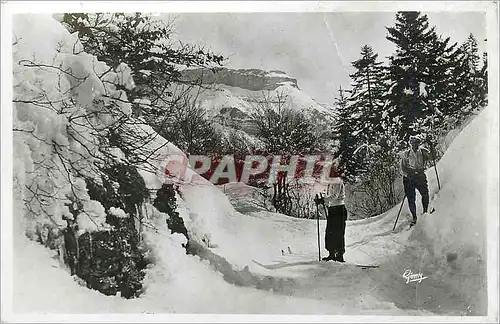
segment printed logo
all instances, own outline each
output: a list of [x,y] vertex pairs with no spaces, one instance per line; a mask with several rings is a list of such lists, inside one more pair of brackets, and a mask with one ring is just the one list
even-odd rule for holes
[[406,283],[415,282],[421,283],[423,280],[428,278],[429,277],[425,277],[422,273],[413,273],[412,270],[408,269],[403,273],[402,277],[406,279]]

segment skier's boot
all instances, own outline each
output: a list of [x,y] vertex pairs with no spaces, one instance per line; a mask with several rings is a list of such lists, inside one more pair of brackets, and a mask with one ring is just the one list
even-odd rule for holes
[[425,209],[422,215],[424,216],[427,216],[435,212],[435,208],[433,206],[430,211],[426,210]]
[[415,216],[413,216],[413,218],[411,222],[410,223],[410,227],[414,226],[415,225],[417,221],[417,217]]
[[337,252],[336,251],[335,256],[333,260],[339,262],[344,263],[345,261],[343,257],[343,253],[339,252]]
[[335,259],[334,254],[330,253],[329,254],[327,257],[323,257],[322,259],[323,261],[327,261],[334,260]]

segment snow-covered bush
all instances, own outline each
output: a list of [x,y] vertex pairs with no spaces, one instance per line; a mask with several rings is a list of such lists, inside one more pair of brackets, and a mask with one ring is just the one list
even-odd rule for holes
[[[103,292],[113,293],[114,281],[124,297],[133,296],[140,288],[141,257],[137,245],[138,236],[134,224],[137,205],[142,203],[149,194],[141,177],[134,166],[128,164],[126,154],[117,154],[121,148],[115,147],[111,136],[116,128],[130,121],[131,106],[123,89],[131,89],[135,84],[129,67],[123,63],[113,69],[84,51],[77,34],[71,34],[50,16],[32,15],[18,15],[14,21],[13,38],[13,122],[15,154],[14,185],[15,199],[22,201],[24,209],[17,217],[23,217],[24,229],[29,236],[35,239],[40,237],[40,228],[48,227],[49,231],[63,228],[66,221],[77,226],[66,228],[65,245],[69,244],[68,238],[74,237],[80,243],[78,247],[68,245],[65,250],[77,255],[76,274],[85,279],[88,285]],[[116,267],[113,280],[106,269],[112,262]],[[123,208],[129,218],[118,217],[115,208]]]
[[15,183],[25,204],[30,227],[47,220],[60,227],[64,225],[63,217],[73,218],[66,205],[78,201],[84,207],[78,220],[81,230],[94,230],[105,225],[105,211],[99,203],[91,200],[87,192],[85,178],[98,180],[99,176],[98,168],[105,160],[105,156],[99,152],[99,137],[122,116],[126,116],[130,109],[130,104],[124,99],[123,92],[117,89],[116,84],[105,82],[118,76],[104,64],[100,64],[95,57],[81,51],[82,47],[76,35],[71,35],[59,24],[50,17],[37,18],[37,33],[33,33],[33,28],[30,15],[24,15],[16,18],[14,22],[13,69],[14,85],[13,106],[14,114],[14,144],[18,153],[16,157]]
[[[177,211],[176,194],[175,190],[172,184],[163,184],[161,188],[156,192],[156,197],[153,204],[155,208],[159,211],[168,215],[166,222],[168,227],[171,231],[171,233],[179,233],[184,235],[188,241],[189,244],[189,238],[187,230],[185,226],[182,218]],[[187,243],[184,247],[188,248]]]
[[138,246],[139,242],[132,223],[126,218],[120,218],[116,217],[114,229],[111,231],[88,232],[78,237],[79,245],[79,251],[78,266],[76,272],[77,275],[85,280],[89,288],[95,289],[107,295],[115,295],[119,291],[122,297],[129,298],[139,295],[142,291],[142,280],[144,276],[143,270],[147,263],[141,253]]
[[[142,116],[159,134],[188,153],[200,154],[220,149],[220,136],[204,115],[204,110],[194,105],[194,98],[178,84],[185,85],[190,82],[181,79],[180,67],[201,66],[208,67],[221,65],[225,57],[213,53],[201,47],[171,40],[174,33],[174,23],[157,18],[150,14],[138,13],[67,13],[59,17],[61,22],[69,31],[78,33],[85,51],[94,55],[109,66],[115,68],[124,79],[116,80],[124,84],[124,89],[128,97],[134,104],[135,113]],[[130,74],[134,75],[134,83],[127,81]],[[197,79],[194,83],[199,84]]]

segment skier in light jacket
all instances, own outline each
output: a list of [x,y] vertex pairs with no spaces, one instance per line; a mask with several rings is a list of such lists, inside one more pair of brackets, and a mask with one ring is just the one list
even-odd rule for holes
[[341,177],[338,177],[336,182],[328,184],[326,195],[323,200],[328,212],[327,219],[327,224],[325,234],[325,248],[329,251],[329,255],[322,260],[326,261],[331,260],[341,262],[345,262],[343,257],[345,252],[345,232],[347,216],[347,210],[345,206],[345,188],[344,183]]
[[408,200],[409,209],[413,218],[410,225],[414,225],[417,221],[415,197],[415,189],[417,189],[421,195],[424,214],[428,212],[429,200],[429,194],[427,178],[425,172],[426,165],[430,158],[429,150],[421,146],[421,140],[419,136],[415,135],[410,137],[410,147],[402,153],[401,160],[401,167],[403,174],[403,184],[406,196]]

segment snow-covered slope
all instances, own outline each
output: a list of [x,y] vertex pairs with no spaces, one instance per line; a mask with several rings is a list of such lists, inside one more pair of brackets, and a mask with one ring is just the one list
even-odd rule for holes
[[297,88],[289,84],[280,85],[275,90],[264,90],[258,91],[220,84],[215,84],[206,89],[201,91],[199,99],[203,106],[209,111],[212,116],[218,116],[223,108],[237,108],[243,113],[247,115],[254,110],[258,101],[262,101],[264,95],[268,96],[274,100],[278,93],[286,96],[287,102],[292,109],[303,111],[310,114],[318,114],[322,115],[331,114],[331,110],[315,102],[308,94]]

